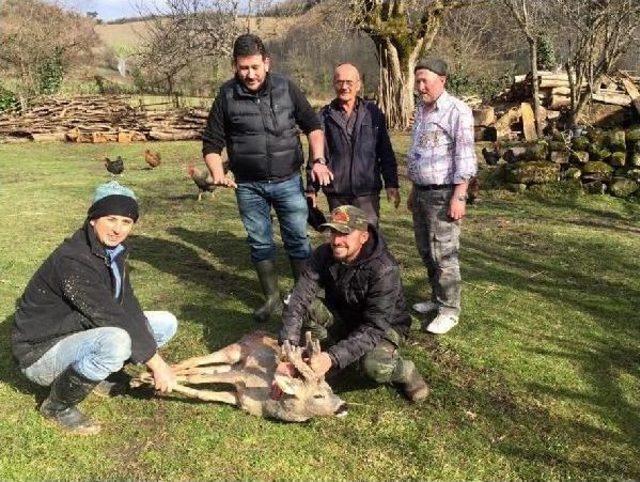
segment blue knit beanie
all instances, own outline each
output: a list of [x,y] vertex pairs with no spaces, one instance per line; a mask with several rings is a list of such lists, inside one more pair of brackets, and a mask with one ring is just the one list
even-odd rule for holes
[[134,193],[131,189],[121,185],[115,181],[111,181],[98,186],[95,191],[92,204],[88,211],[87,215],[89,219],[94,219],[110,215],[118,215],[128,217],[136,221],[139,216],[137,199]]

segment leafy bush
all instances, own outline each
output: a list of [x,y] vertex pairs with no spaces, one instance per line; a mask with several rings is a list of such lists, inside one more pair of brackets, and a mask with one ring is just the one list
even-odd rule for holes
[[455,95],[477,95],[484,101],[488,101],[507,88],[510,84],[512,80],[510,74],[506,73],[496,77],[484,76],[478,76],[466,73],[464,69],[451,72],[447,78],[447,90]]
[[0,112],[16,109],[19,104],[17,97],[13,92],[8,90],[1,86],[0,87]]

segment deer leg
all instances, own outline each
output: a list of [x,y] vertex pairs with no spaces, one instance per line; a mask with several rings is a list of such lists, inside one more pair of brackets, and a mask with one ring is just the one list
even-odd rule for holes
[[238,400],[236,394],[232,392],[221,392],[206,390],[200,390],[180,385],[176,385],[173,390],[190,398],[194,398],[200,400],[210,402],[219,402],[234,405],[238,405]]
[[199,191],[198,195],[198,199],[196,200],[201,201],[202,196],[203,192],[201,191]]
[[223,373],[217,373],[182,375],[178,375],[179,381],[183,381],[192,384],[215,384],[219,383],[226,384],[235,384],[240,381],[243,381],[243,374],[236,371],[230,371]]
[[230,365],[239,362],[242,356],[240,344],[234,343],[220,350],[207,355],[191,358],[172,366],[172,370],[176,371],[199,366],[213,364],[228,364]]

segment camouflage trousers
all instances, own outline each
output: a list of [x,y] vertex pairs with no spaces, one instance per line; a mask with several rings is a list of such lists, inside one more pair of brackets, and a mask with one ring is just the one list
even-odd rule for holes
[[[390,329],[376,346],[358,361],[358,367],[361,373],[377,383],[393,383],[402,384],[407,382],[416,369],[414,363],[401,357],[399,353],[399,347],[404,338],[394,329]],[[340,318],[330,311],[323,302],[321,298],[316,298],[309,311],[308,317],[303,324],[303,332],[311,331],[315,337],[321,341],[323,347],[333,345],[348,335],[345,324],[341,322]]]
[[431,300],[440,307],[439,312],[458,316],[460,312],[461,290],[461,280],[459,264],[459,249],[460,221],[452,221],[447,214],[452,193],[452,189],[433,190],[426,191],[414,187],[413,210],[414,232],[417,248],[424,264],[427,269],[428,277],[432,290]]

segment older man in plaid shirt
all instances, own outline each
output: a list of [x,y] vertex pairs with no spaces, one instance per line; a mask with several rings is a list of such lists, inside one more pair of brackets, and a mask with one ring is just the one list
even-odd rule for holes
[[413,213],[414,231],[418,250],[427,269],[432,291],[430,300],[413,305],[416,311],[429,315],[423,325],[423,329],[434,334],[444,334],[457,324],[460,312],[461,281],[458,257],[461,219],[465,216],[468,182],[475,174],[477,169],[474,148],[474,125],[471,109],[460,100],[449,94],[445,89],[447,64],[439,59],[424,59],[415,68],[415,87],[421,98],[417,110],[407,162],[408,175],[413,184],[407,207]]

